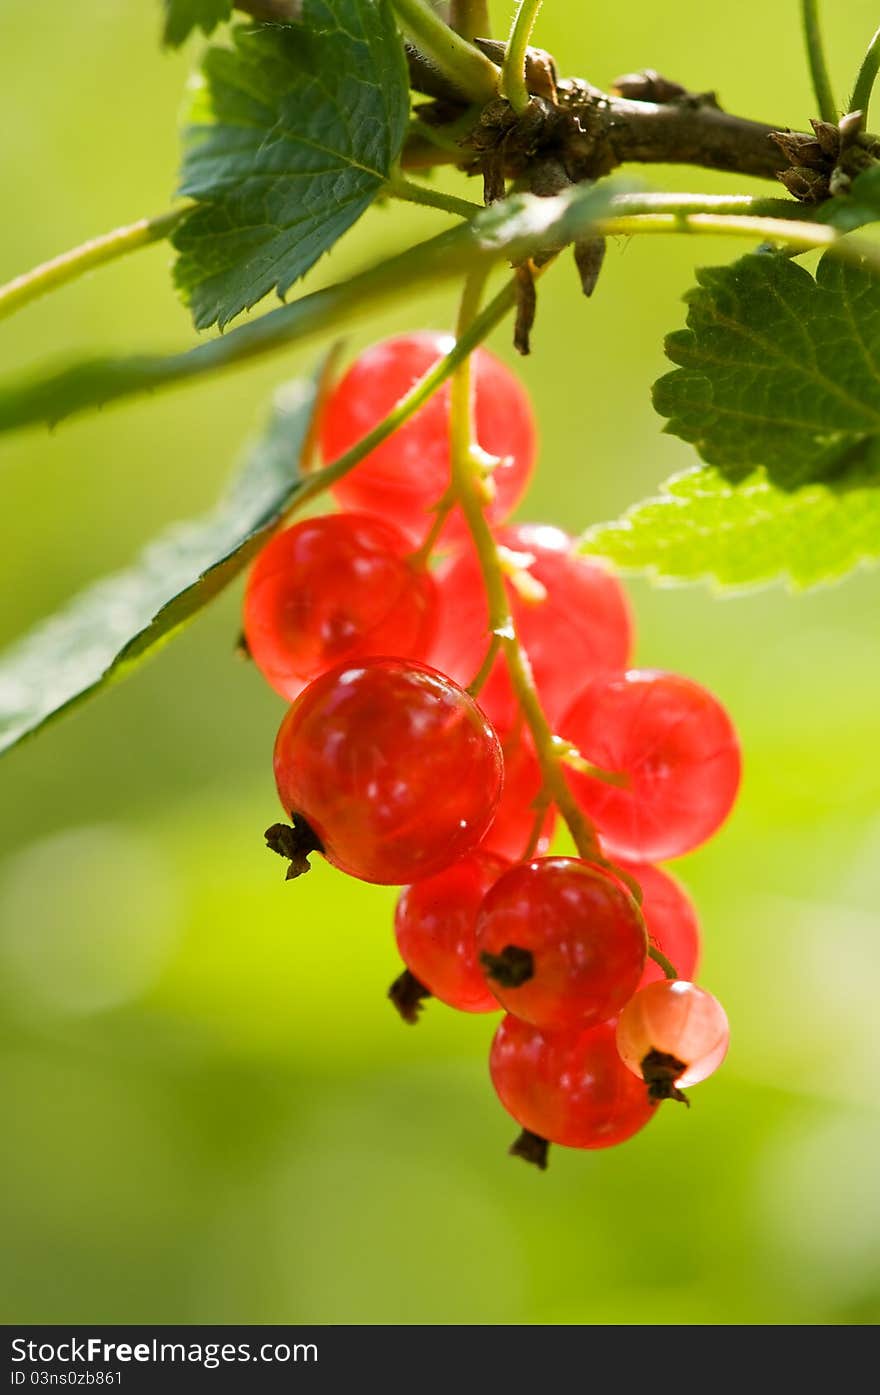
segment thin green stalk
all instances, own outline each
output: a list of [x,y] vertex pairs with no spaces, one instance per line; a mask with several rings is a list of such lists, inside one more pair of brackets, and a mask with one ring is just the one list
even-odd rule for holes
[[497,95],[499,71],[486,56],[447,25],[424,0],[391,0],[403,28],[419,49],[455,87],[473,102],[484,104]]
[[152,218],[143,219],[92,239],[22,274],[0,288],[0,319],[7,317],[30,302],[75,279],[96,267],[117,259],[135,250],[167,237],[191,205],[184,205]]
[[464,218],[469,218],[481,210],[482,205],[425,186],[398,175],[389,180],[386,186],[387,193],[394,198],[437,209]]
[[435,516],[430,528],[423,541],[415,552],[411,554],[411,563],[417,567],[426,567],[438,542],[444,526],[456,502],[455,497],[450,487],[444,493],[434,507]]
[[450,9],[450,23],[452,28],[466,40],[473,41],[476,37],[489,38],[491,34],[487,0],[451,0]]
[[[255,359],[327,334],[334,334],[380,307],[385,311],[396,299],[411,298],[416,288],[438,284],[501,259],[517,262],[547,243],[548,225],[510,241],[484,237],[479,216],[470,224],[460,224],[346,280],[304,296],[182,353],[94,357],[57,369],[40,369],[0,383],[0,433],[42,424],[50,426],[77,413],[249,364]],[[880,250],[871,241],[821,224],[769,217],[696,212],[698,207],[718,208],[711,199],[678,199],[682,212],[671,212],[669,202],[651,204],[645,197],[621,196],[613,201],[614,214],[598,218],[563,209],[552,227],[552,236],[561,244],[587,234],[608,235],[703,233],[781,241],[801,250],[825,249],[880,276]],[[647,211],[652,205],[668,211],[652,214]],[[516,291],[508,286],[512,304]],[[491,212],[497,220],[499,204]]]
[[501,76],[501,91],[518,114],[524,112],[531,98],[526,85],[525,69],[526,53],[537,16],[543,0],[519,0],[504,57]]
[[847,245],[854,260],[866,255],[875,271],[880,270],[880,258],[870,244],[843,244],[840,232],[829,226],[774,218],[680,212],[676,213],[638,213],[597,219],[595,225],[597,234],[607,236],[644,234],[691,233],[777,240],[805,251],[839,244],[841,253]]
[[661,969],[667,979],[674,980],[678,979],[678,974],[673,964],[661,950],[649,940],[648,943],[648,957],[652,959]]
[[[468,363],[470,355],[513,307],[516,301],[516,280],[512,277],[479,315],[472,319],[451,350],[434,365],[395,406],[383,420],[333,463],[310,474],[296,496],[295,505],[296,510],[340,480],[414,414],[462,365]],[[454,499],[442,500],[437,510],[450,508]]]
[[500,649],[501,640],[499,635],[493,634],[489,643],[484,657],[474,677],[467,686],[467,690],[472,697],[477,697],[488,679]]
[[880,29],[878,29],[872,39],[858,74],[849,105],[849,112],[861,111],[865,118],[865,125],[873,88],[880,66]]
[[[528,659],[517,638],[498,550],[482,504],[479,466],[472,449],[473,433],[469,359],[462,361],[452,379],[450,413],[450,445],[452,482],[477,554],[486,591],[490,633],[499,637],[515,692],[524,717],[532,733],[545,788],[565,820],[581,856],[592,861],[602,857],[596,833],[579,808],[567,784],[557,748],[557,742],[541,706]],[[472,329],[486,273],[482,268],[467,276],[461,302],[456,333],[457,344],[463,343]]]
[[813,86],[821,118],[827,122],[836,123],[839,118],[839,111],[833,92],[826,62],[818,11],[818,0],[801,0],[802,20],[805,41]]

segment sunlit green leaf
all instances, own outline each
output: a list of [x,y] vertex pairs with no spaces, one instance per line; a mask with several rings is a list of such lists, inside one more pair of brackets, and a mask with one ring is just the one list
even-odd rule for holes
[[725,587],[743,588],[780,580],[800,589],[837,579],[860,565],[880,560],[880,489],[865,485],[831,489],[819,483],[788,491],[773,486],[762,469],[735,485],[714,468],[699,468],[675,477],[664,485],[659,496],[636,505],[617,522],[593,527],[582,540],[582,551],[607,558],[622,570],[645,573],[661,581],[710,581]]
[[242,466],[219,505],[203,519],[177,525],[150,545],[130,570],[102,579],[0,657],[0,751],[6,750],[56,716],[121,677],[165,641],[223,589],[254,556],[293,501],[301,483],[300,458],[316,402],[316,383],[298,380],[279,390],[265,433],[246,450]]
[[669,419],[667,430],[693,444],[704,460],[734,482],[763,466],[771,483],[788,490],[816,481],[845,483],[873,479],[880,484],[880,282],[866,267],[826,254],[815,275],[782,254],[760,253],[698,273],[698,287],[688,294],[688,328],[669,336],[666,352],[679,369],[660,379],[654,390],[655,407]]
[[197,200],[199,206],[177,227],[173,240],[180,254],[174,274],[200,328],[225,323],[275,288],[281,297],[362,214],[382,187],[402,146],[410,108],[403,47],[388,0],[304,0],[298,23],[234,31],[232,46],[214,45],[206,53],[187,131],[180,192]]

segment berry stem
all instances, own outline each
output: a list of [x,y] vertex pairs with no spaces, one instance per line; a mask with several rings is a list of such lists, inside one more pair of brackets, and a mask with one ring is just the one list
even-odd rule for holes
[[649,940],[648,945],[648,955],[661,969],[668,980],[677,980],[679,976],[675,967],[663,952]]
[[457,500],[451,488],[446,490],[434,507],[435,518],[423,542],[412,555],[411,560],[415,566],[427,566],[428,562],[450,513],[455,506]]
[[520,861],[526,862],[531,860],[534,856],[539,843],[550,800],[546,792],[542,790],[534,802],[535,813],[533,823],[528,842],[521,856]]
[[91,269],[117,259],[133,251],[167,237],[192,205],[184,204],[151,218],[145,218],[94,238],[41,264],[0,287],[0,319],[5,318],[35,299],[81,276]]
[[836,124],[839,114],[834,97],[826,61],[818,11],[818,0],[802,0],[802,22],[807,53],[813,85],[819,109],[819,114],[823,120]]
[[420,51],[461,93],[472,101],[482,103],[488,102],[497,94],[499,71],[488,58],[446,24],[425,0],[393,0],[393,5],[402,27]]
[[[543,712],[528,659],[517,637],[498,550],[482,505],[480,466],[474,451],[469,359],[465,358],[454,371],[451,387],[450,440],[452,484],[469,529],[478,558],[487,595],[490,631],[499,639],[519,704],[532,735],[546,790],[559,809],[582,859],[605,863],[595,830],[579,809],[566,781],[560,751],[568,748],[558,742]],[[477,320],[477,309],[487,273],[481,268],[468,276],[463,289],[456,331],[457,344],[463,343]]]
[[491,638],[484,658],[476,674],[467,687],[467,691],[472,697],[476,698],[482,689],[490,674],[501,645],[501,637],[495,633]]
[[506,49],[501,74],[501,91],[517,114],[522,114],[528,106],[530,97],[526,84],[525,71],[526,52],[534,25],[543,0],[519,0]]

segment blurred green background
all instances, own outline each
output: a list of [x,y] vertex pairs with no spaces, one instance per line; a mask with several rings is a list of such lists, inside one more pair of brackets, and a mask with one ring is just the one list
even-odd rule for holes
[[[640,624],[639,661],[690,673],[722,696],[742,731],[748,770],[738,811],[716,841],[678,866],[700,905],[706,944],[702,981],[726,1001],[734,1034],[728,1063],[685,1112],[669,1106],[642,1136],[607,1154],[557,1152],[545,1177],[504,1155],[515,1128],[493,1096],[484,1062],[494,1022],[429,1007],[416,1031],[402,1026],[383,997],[397,966],[390,924],[394,891],[348,883],[325,866],[287,887],[260,834],[277,815],[269,755],[282,704],[233,656],[239,592],[226,596],[137,676],[6,758],[0,771],[0,1154],[1,1316],[6,1322],[871,1323],[880,1316],[880,1227],[877,998],[880,825],[878,573],[801,598],[779,589],[720,601],[701,589],[630,587]],[[1,280],[95,233],[166,206],[174,189],[179,101],[192,54],[160,54],[156,3],[43,0],[38,9],[0,0]],[[3,443],[0,641],[10,640],[94,577],[120,566],[157,530],[210,504],[277,381],[308,369],[315,354],[292,353],[226,378]],[[594,302],[582,301],[571,267],[562,264],[543,282],[533,357],[518,364],[542,423],[543,461],[524,514],[578,528],[615,514],[693,458],[687,447],[660,432],[647,389],[663,367],[662,334],[680,325],[693,267],[743,250],[719,241],[656,239],[613,246]],[[606,84],[619,72],[650,65],[695,88],[716,87],[730,109],[801,127],[814,109],[801,56],[796,1],[741,0],[734,15],[696,0],[619,5],[552,0],[536,34],[568,70]],[[183,347],[194,337],[168,282],[169,250],[159,245],[71,287],[0,326],[0,372],[79,349]],[[443,224],[442,214],[378,209],[317,269],[316,285]],[[874,2],[825,5],[834,77],[843,93],[878,18]],[[399,327],[450,324],[451,291],[379,315],[352,340],[352,348]],[[744,180],[656,169],[649,179],[678,189],[743,189]],[[506,331],[493,346],[513,362]]]

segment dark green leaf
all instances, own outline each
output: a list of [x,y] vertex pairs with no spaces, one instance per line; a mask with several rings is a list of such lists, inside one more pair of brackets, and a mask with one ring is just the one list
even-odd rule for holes
[[278,393],[265,433],[246,450],[243,466],[217,508],[204,519],[176,526],[148,547],[132,569],[100,581],[74,600],[66,609],[31,632],[0,659],[0,752],[7,749],[54,717],[128,673],[134,665],[168,639],[242,570],[289,508],[301,484],[300,459],[317,399],[316,382],[291,382]]
[[175,274],[199,328],[223,324],[276,288],[281,297],[362,214],[382,187],[401,148],[408,123],[409,97],[403,47],[388,0],[304,0],[301,21],[287,26],[234,30],[233,47],[213,46],[206,53],[186,140],[180,192],[200,202],[178,227],[172,240],[180,253]]
[[554,199],[517,194],[476,215],[472,220],[377,264],[354,278],[305,296],[184,353],[92,358],[59,368],[32,373],[0,385],[0,433],[39,424],[53,425],[73,414],[240,365],[292,343],[337,332],[369,310],[379,307],[386,310],[396,299],[411,301],[416,290],[458,277],[476,265],[521,258],[545,246],[557,246],[583,235],[595,221],[614,209],[615,196],[629,185],[608,179],[591,188],[579,187]]
[[814,278],[807,270],[779,253],[758,253],[727,266],[698,272],[699,287],[689,294],[688,329],[669,336],[666,353],[680,369],[660,379],[654,390],[655,407],[670,419],[666,429],[695,445],[703,459],[735,483],[763,465],[772,484],[788,490],[816,481],[845,485],[866,479],[880,483],[880,283],[865,267],[825,255]]
[[622,570],[646,573],[659,581],[710,581],[726,588],[744,588],[781,580],[798,589],[837,579],[862,564],[880,559],[880,490],[865,485],[842,489],[813,484],[794,491],[776,488],[761,470],[739,484],[732,484],[713,468],[698,468],[669,480],[659,496],[632,507],[620,521],[588,530],[580,550],[609,559]]
[[233,6],[232,0],[164,0],[165,16],[164,41],[168,46],[177,47],[184,43],[194,29],[198,28],[209,35],[218,24],[230,18]]

